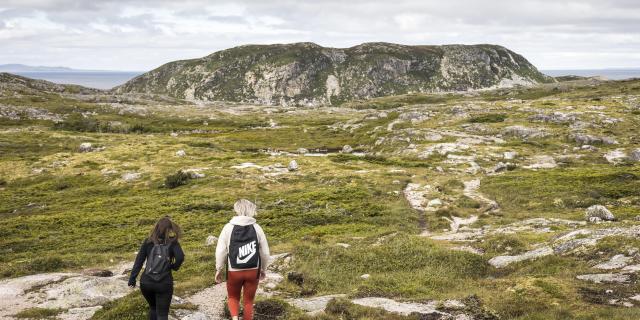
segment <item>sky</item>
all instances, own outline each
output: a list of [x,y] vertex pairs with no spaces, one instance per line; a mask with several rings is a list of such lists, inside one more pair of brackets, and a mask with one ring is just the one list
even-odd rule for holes
[[437,0],[396,0],[388,1],[366,0],[243,0],[229,1],[205,0],[0,0],[0,64],[14,63],[92,69],[146,71],[170,61],[201,57],[216,51],[244,44],[311,42],[330,47],[348,47],[362,43],[382,41],[412,45],[465,44],[489,43],[502,45],[524,56],[540,69],[640,68],[640,0],[586,0],[574,1],[552,0]]

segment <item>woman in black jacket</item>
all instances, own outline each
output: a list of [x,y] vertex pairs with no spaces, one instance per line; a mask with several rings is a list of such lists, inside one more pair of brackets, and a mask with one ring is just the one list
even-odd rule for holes
[[177,272],[184,260],[184,254],[178,241],[181,237],[181,228],[168,217],[161,218],[152,229],[150,236],[143,243],[137,255],[128,283],[130,287],[136,287],[136,279],[146,260],[145,270],[140,278],[140,289],[149,306],[149,320],[167,320],[171,301],[173,293],[173,283],[172,270]]

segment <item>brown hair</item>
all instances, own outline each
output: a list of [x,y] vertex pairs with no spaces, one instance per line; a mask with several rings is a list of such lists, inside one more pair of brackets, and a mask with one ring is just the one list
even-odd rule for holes
[[158,221],[152,229],[148,239],[149,242],[153,242],[154,244],[158,244],[162,242],[166,243],[170,243],[179,240],[182,236],[182,230],[176,223],[171,220],[169,216],[165,216]]

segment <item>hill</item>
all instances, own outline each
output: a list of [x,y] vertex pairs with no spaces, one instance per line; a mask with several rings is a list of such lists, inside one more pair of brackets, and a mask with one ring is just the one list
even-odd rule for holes
[[497,45],[473,45],[411,46],[387,43],[366,43],[346,49],[323,47],[313,43],[293,43],[295,44],[247,45],[216,52],[203,58],[171,62],[135,78],[114,90],[120,93],[157,93],[188,100],[226,101],[275,105],[335,105],[347,101],[415,92],[443,92],[528,85],[555,80],[541,73],[521,55]]

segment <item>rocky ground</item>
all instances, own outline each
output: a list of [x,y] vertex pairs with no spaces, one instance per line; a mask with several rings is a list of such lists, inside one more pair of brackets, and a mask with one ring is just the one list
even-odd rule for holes
[[355,318],[394,319],[638,319],[640,302],[637,274],[640,269],[640,146],[636,130],[640,124],[640,85],[639,81],[603,82],[585,81],[544,85],[540,87],[433,96],[415,95],[388,97],[325,108],[303,108],[205,103],[195,104],[150,96],[119,96],[92,92],[76,93],[32,87],[23,89],[16,83],[0,87],[0,211],[4,236],[0,242],[0,318],[133,319],[144,317],[144,303],[137,291],[126,288],[124,273],[140,243],[157,217],[169,214],[186,229],[183,244],[188,260],[177,274],[173,319],[218,319],[224,316],[225,286],[213,284],[213,246],[238,197],[254,200],[260,208],[259,221],[269,236],[275,262],[260,290],[256,311],[265,318],[312,319]]

